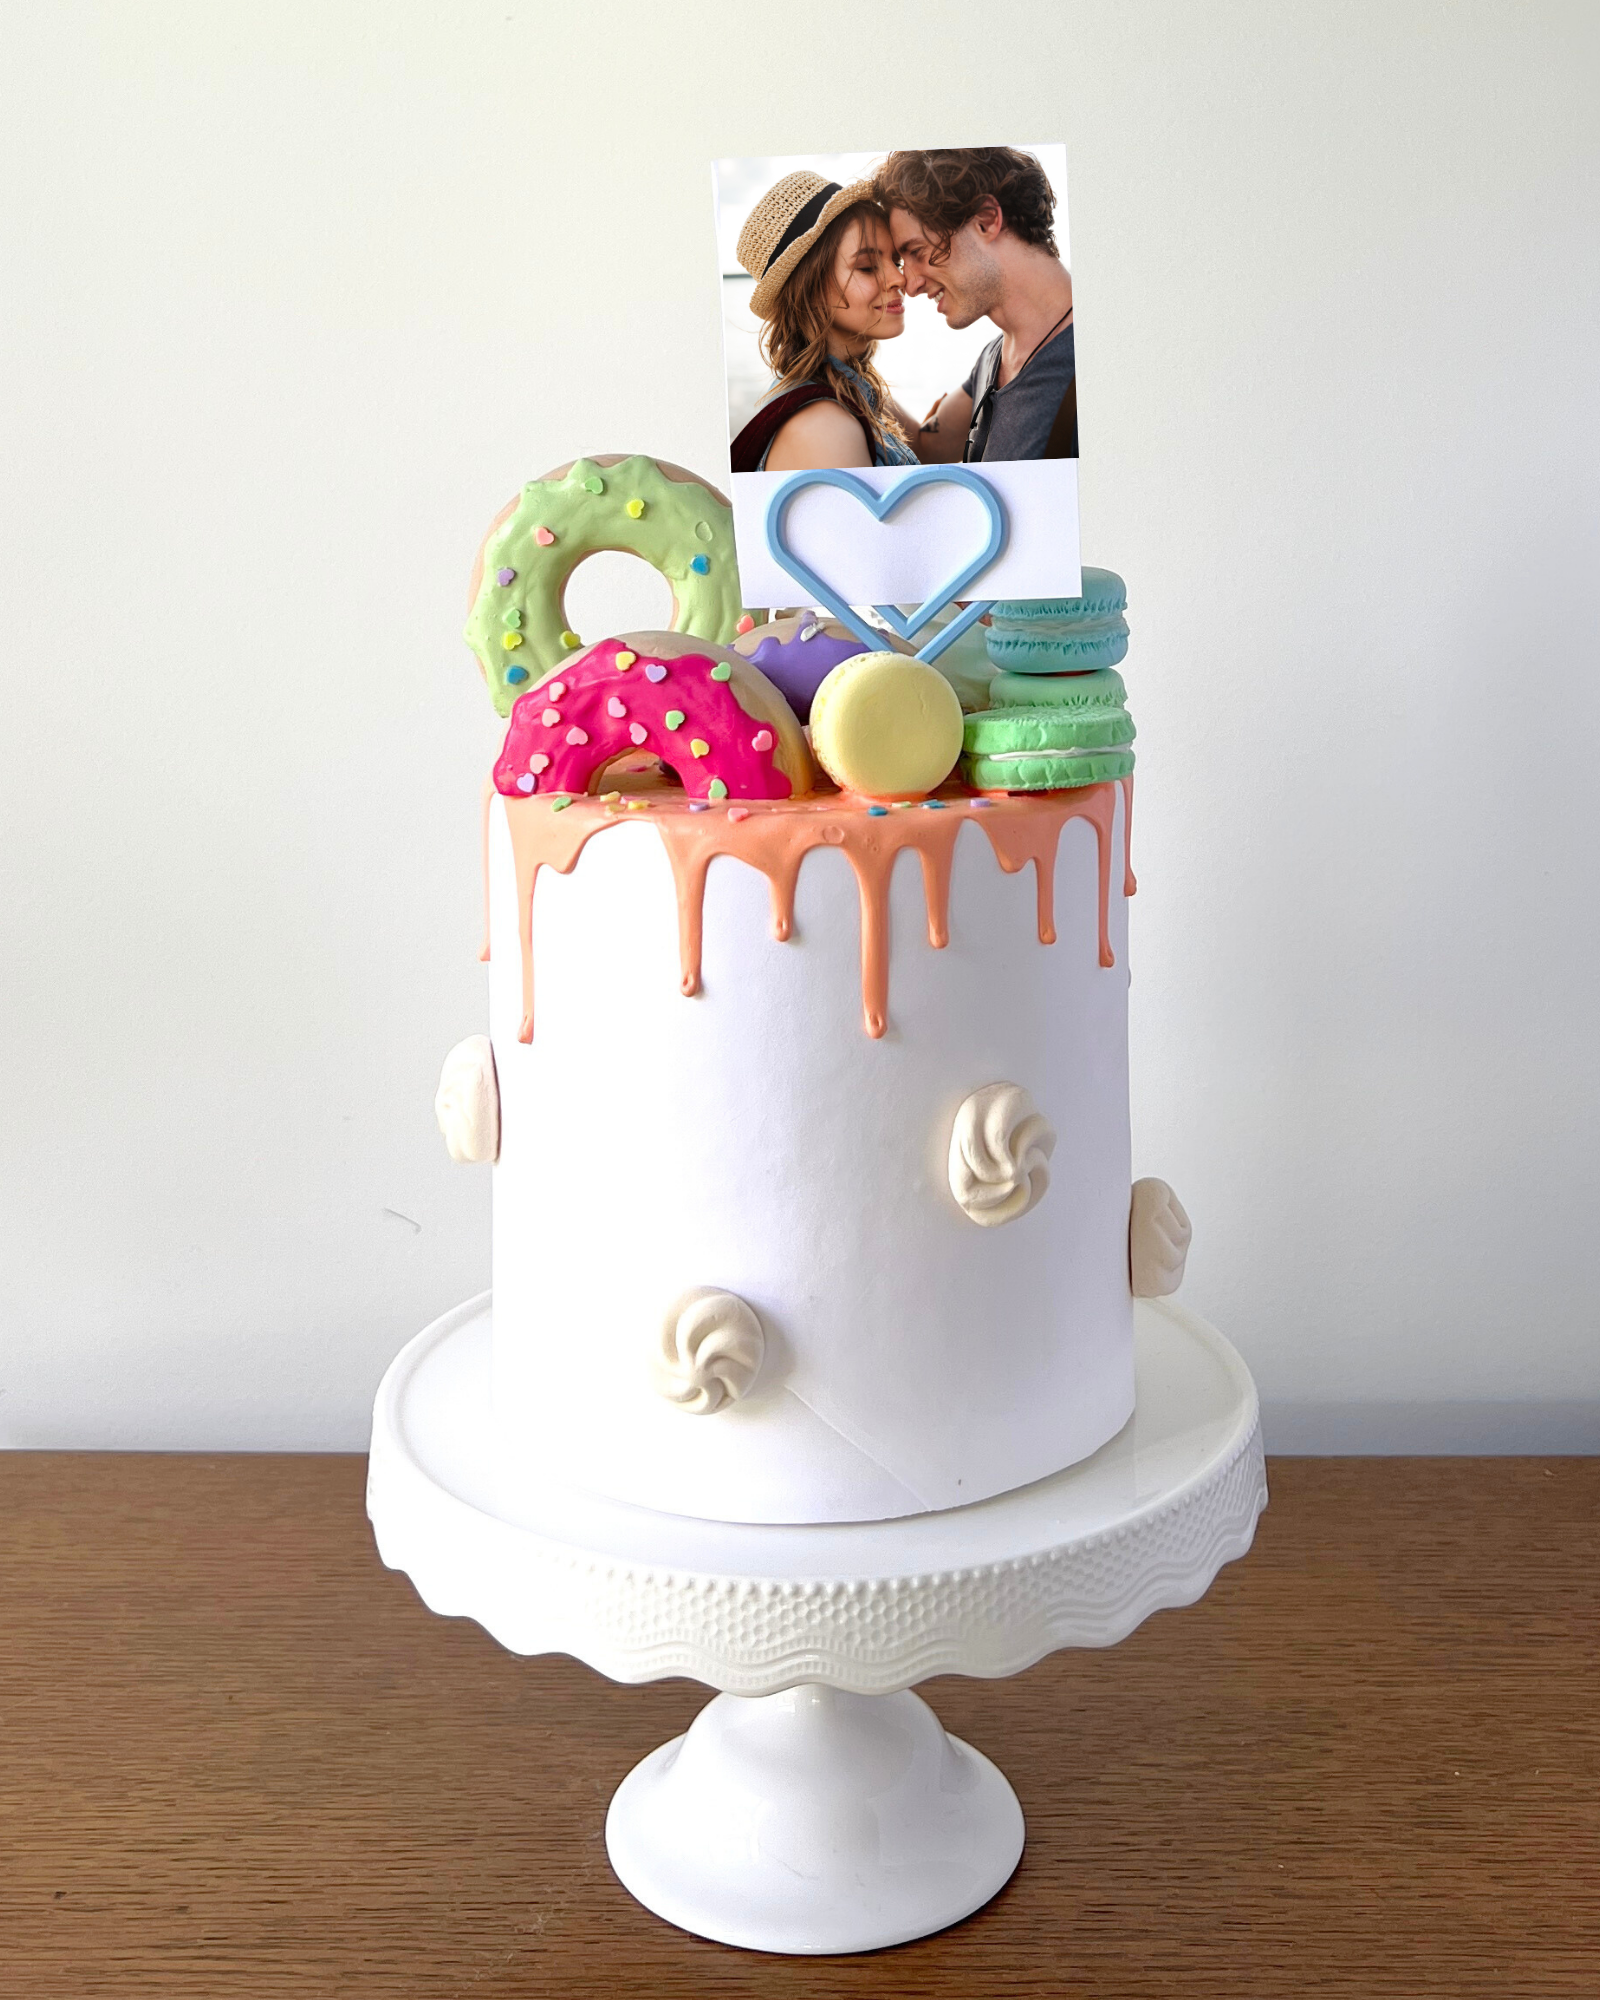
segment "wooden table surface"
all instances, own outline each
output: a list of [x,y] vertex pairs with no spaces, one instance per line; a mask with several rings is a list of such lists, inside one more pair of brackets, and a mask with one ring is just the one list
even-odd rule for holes
[[810,1960],[749,1955],[679,1933],[637,1907],[608,1873],[601,1828],[610,1792],[638,1757],[683,1727],[708,1695],[685,1681],[623,1689],[567,1659],[516,1660],[470,1623],[431,1616],[371,1545],[359,1458],[5,1454],[0,1467],[0,1990],[21,2000],[117,1997],[524,1996],[992,1996],[1511,1996],[1600,1995],[1600,1619],[1596,1606],[1600,1460],[1278,1460],[1255,1549],[1196,1608],[1159,1614],[1113,1651],[1060,1654],[1004,1684],[942,1678],[922,1688],[945,1723],[996,1759],[1021,1795],[1029,1839],[1018,1875],[994,1903],[949,1933],[865,1958]]

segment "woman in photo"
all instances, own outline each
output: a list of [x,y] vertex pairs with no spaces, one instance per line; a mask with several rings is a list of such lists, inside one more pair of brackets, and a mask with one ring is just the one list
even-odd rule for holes
[[750,310],[764,323],[759,349],[777,380],[732,444],[732,470],[738,472],[916,464],[915,427],[892,396],[872,361],[878,343],[904,331],[904,294],[885,215],[865,181],[844,188],[810,171],[797,171],[781,179],[754,207],[740,235],[736,255],[755,281]]

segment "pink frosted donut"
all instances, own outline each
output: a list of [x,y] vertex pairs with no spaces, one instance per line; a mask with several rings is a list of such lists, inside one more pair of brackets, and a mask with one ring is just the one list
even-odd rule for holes
[[620,758],[644,752],[672,766],[690,796],[707,799],[782,799],[812,790],[813,768],[803,732],[782,694],[757,668],[732,650],[671,633],[647,632],[600,641],[516,700],[494,775],[495,788],[507,797],[599,792],[607,769]]

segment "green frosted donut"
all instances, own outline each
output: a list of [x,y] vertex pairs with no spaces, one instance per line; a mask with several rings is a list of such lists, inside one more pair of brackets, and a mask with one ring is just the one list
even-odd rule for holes
[[731,508],[721,494],[681,469],[638,454],[578,460],[528,484],[491,528],[480,554],[466,636],[480,663],[498,714],[507,716],[516,697],[556,669],[585,642],[567,626],[564,589],[578,562],[604,550],[632,554],[651,564],[670,584],[673,596],[672,631],[725,645],[735,637],[741,613]]

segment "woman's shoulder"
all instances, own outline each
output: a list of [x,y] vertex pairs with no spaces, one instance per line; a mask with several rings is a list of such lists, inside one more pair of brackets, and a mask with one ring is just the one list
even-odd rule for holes
[[789,417],[777,431],[765,462],[768,470],[795,470],[819,467],[867,466],[873,462],[866,433],[860,419],[832,398],[809,403]]

